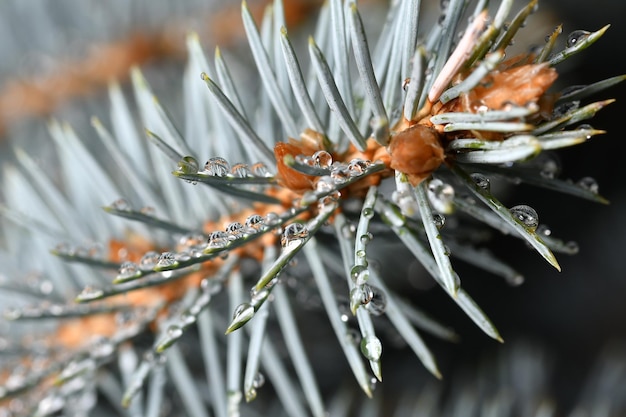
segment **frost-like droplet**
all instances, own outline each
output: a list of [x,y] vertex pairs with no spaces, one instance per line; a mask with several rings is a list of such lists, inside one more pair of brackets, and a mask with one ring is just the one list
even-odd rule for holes
[[570,33],[567,38],[566,44],[567,48],[570,48],[574,46],[587,38],[590,34],[590,32],[583,30],[577,30]]
[[373,336],[369,336],[362,339],[360,343],[360,348],[362,353],[368,360],[373,361],[378,361],[382,354],[382,343],[377,337]]
[[199,163],[194,157],[190,156],[184,156],[178,163],[178,171],[184,174],[197,174],[199,167]]
[[594,178],[590,177],[582,177],[577,183],[578,186],[594,194],[598,194],[599,190],[599,186],[597,182]]
[[490,191],[490,179],[484,175],[480,173],[472,173],[471,176],[477,186],[488,192]]
[[204,168],[207,173],[212,176],[216,176],[221,177],[225,176],[229,173],[230,169],[230,165],[224,158],[220,157],[215,157],[209,159],[206,163]]
[[539,224],[539,220],[537,212],[531,207],[526,205],[519,205],[513,207],[509,210],[511,214],[514,218],[520,222],[527,228],[533,231],[535,230]]
[[284,249],[292,245],[299,245],[308,235],[308,229],[304,224],[300,223],[290,223],[284,230],[281,239],[281,245]]

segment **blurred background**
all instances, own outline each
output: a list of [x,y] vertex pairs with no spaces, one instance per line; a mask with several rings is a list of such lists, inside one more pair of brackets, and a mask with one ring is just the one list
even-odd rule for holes
[[[239,78],[246,74],[247,52],[239,15],[239,3],[214,0],[175,2],[141,0],[100,2],[80,0],[34,1],[4,0],[0,6],[0,164],[11,160],[10,145],[35,150],[43,167],[53,168],[55,156],[47,146],[46,119],[52,116],[69,121],[84,139],[90,136],[89,118],[93,113],[107,121],[106,84],[114,78],[124,83],[131,64],[141,65],[158,95],[182,126],[183,117],[180,102],[180,76],[185,60],[184,36],[190,29],[198,32],[209,56],[215,43],[221,45]],[[526,276],[525,284],[515,287],[459,264],[464,286],[498,326],[509,350],[520,340],[539,348],[549,365],[551,391],[566,410],[581,396],[585,379],[591,375],[602,352],[626,338],[626,268],[622,259],[626,250],[626,194],[623,184],[626,173],[626,140],[620,126],[626,115],[626,85],[599,94],[595,99],[616,98],[617,102],[600,112],[590,123],[609,132],[580,146],[559,151],[563,177],[576,181],[588,175],[597,179],[601,192],[612,204],[605,206],[521,185],[503,200],[507,205],[530,204],[558,237],[579,242],[580,252],[577,256],[558,256],[563,272],[558,273],[516,239],[498,238],[491,248]],[[541,0],[538,13],[530,19],[539,21],[524,30],[517,42],[541,44],[556,24],[563,23],[563,38],[576,29],[597,30],[609,22],[612,26],[599,42],[559,67],[558,87],[590,83],[625,73],[626,2],[603,0]],[[415,290],[415,303],[458,330],[463,340],[455,345],[428,339],[447,376],[473,368],[506,349],[485,337],[439,290]],[[308,35],[319,0],[285,0],[289,28]],[[388,372],[402,374],[403,354],[399,351],[389,360]],[[374,21],[385,4],[382,0],[368,0],[359,3],[371,10]],[[265,1],[248,1],[259,17]]]

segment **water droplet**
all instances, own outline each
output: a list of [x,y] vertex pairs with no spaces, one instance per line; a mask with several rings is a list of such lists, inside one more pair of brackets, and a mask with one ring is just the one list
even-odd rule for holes
[[445,183],[439,179],[432,179],[428,186],[429,195],[431,202],[436,210],[441,213],[450,213],[452,209],[452,203],[455,196],[454,188],[449,184]]
[[119,279],[128,279],[140,274],[139,268],[134,262],[126,261],[120,265],[117,277]]
[[176,263],[175,254],[171,252],[163,252],[159,257],[158,261],[156,266],[160,268],[165,268],[173,266]]
[[326,151],[322,150],[314,153],[312,156],[315,166],[323,168],[328,168],[332,165],[333,159],[332,160],[332,155]]
[[265,383],[265,379],[264,375],[260,372],[259,371],[253,380],[252,385],[252,386],[257,389],[262,387]]
[[562,117],[578,109],[581,101],[572,101],[570,102],[565,102],[561,103],[554,107],[552,118],[555,119]]
[[156,252],[154,251],[149,251],[143,255],[139,263],[139,268],[144,271],[151,270],[155,267],[159,260],[160,255]]
[[180,321],[184,329],[190,326],[196,322],[196,318],[195,314],[197,314],[201,311],[201,307],[196,304],[194,304],[194,305],[190,307],[189,311],[181,313],[180,317]]
[[347,221],[342,227],[341,232],[343,237],[347,239],[352,239],[355,235],[356,229],[356,225],[353,223],[349,221]]
[[221,177],[225,176],[229,173],[230,169],[230,165],[224,158],[220,157],[215,157],[209,159],[206,163],[204,168],[207,173],[212,176],[216,176]]
[[39,401],[39,403],[37,407],[37,411],[36,415],[41,416],[49,416],[58,415],[57,413],[61,412],[65,404],[65,400],[60,396],[52,394],[47,396]]
[[471,176],[477,186],[488,192],[490,191],[490,179],[484,175],[479,173],[472,173]]
[[132,209],[130,205],[126,199],[120,198],[111,203],[110,207],[115,210],[122,211],[129,211]]
[[183,335],[183,331],[180,326],[173,324],[168,327],[166,333],[167,331],[167,335],[171,340],[175,340],[178,339]]
[[577,30],[570,33],[567,38],[566,44],[567,48],[570,48],[578,44],[582,41],[586,39],[590,34],[590,32],[583,30]]
[[16,320],[22,317],[22,312],[20,309],[16,308],[6,308],[3,313],[4,318],[7,320]]
[[92,300],[97,299],[103,296],[104,292],[100,289],[97,289],[90,286],[86,286],[76,298],[82,301],[88,301]]
[[92,358],[97,359],[109,357],[113,354],[115,350],[115,346],[110,339],[100,336],[95,336],[92,340],[90,344],[89,352]]
[[262,290],[257,290],[253,287],[250,292],[251,298],[251,302],[250,304],[254,307],[259,308],[260,305],[270,296],[270,292],[269,289],[265,288],[261,289]]
[[547,237],[551,235],[552,233],[551,229],[546,225],[544,224],[542,224],[538,226],[536,230],[536,234],[542,237]]
[[336,185],[342,184],[348,181],[352,175],[350,171],[347,167],[343,166],[333,166],[331,170],[330,176]]
[[597,182],[594,178],[590,177],[582,177],[577,183],[578,186],[594,194],[598,194],[599,190],[599,186]]
[[150,206],[144,206],[139,210],[141,214],[145,215],[146,216],[154,216],[156,212],[155,208]]
[[579,251],[579,245],[574,241],[570,241],[565,244],[565,247],[567,251],[567,253],[572,254],[577,254]]
[[368,360],[373,361],[378,361],[382,354],[382,343],[377,337],[373,336],[369,336],[362,339],[360,343],[360,348],[362,353]]
[[549,179],[553,179],[558,177],[561,171],[561,164],[556,154],[550,153],[543,153],[537,158],[537,162],[540,167],[540,175],[544,178]]
[[353,282],[357,285],[361,285],[368,281],[370,272],[366,265],[356,265],[351,268],[350,276]]
[[318,179],[316,184],[315,187],[316,191],[321,192],[329,192],[335,189],[335,184],[333,180],[330,176],[323,176]]
[[264,221],[263,217],[257,214],[255,214],[248,217],[245,222],[245,227],[248,228],[254,229],[256,231],[260,230],[264,225]]
[[373,299],[374,295],[372,288],[367,284],[362,284],[354,287],[350,292],[350,309],[354,315],[357,309],[357,308],[363,305],[367,304]]
[[231,172],[233,176],[241,178],[245,178],[249,176],[250,176],[251,172],[250,169],[247,164],[242,163],[238,163],[232,166]]
[[371,241],[373,237],[371,233],[369,232],[365,233],[360,236],[360,240],[362,244],[366,245]]
[[184,156],[178,163],[178,171],[184,174],[197,174],[199,167],[199,163],[194,157],[190,156]]
[[537,212],[531,207],[526,205],[519,205],[513,207],[509,210],[512,216],[530,230],[534,231],[539,224],[539,220]]
[[373,292],[373,296],[369,303],[365,305],[365,307],[369,313],[375,316],[379,316],[384,313],[386,309],[387,303],[386,295],[378,288],[374,286],[370,286]]
[[374,214],[374,210],[370,207],[364,207],[361,212],[361,214],[364,218],[369,220],[373,218]]
[[207,247],[210,249],[221,249],[226,247],[229,243],[228,234],[225,232],[219,231],[215,231],[210,234],[208,240]]
[[251,171],[254,176],[266,178],[267,177],[271,177],[272,175],[269,171],[267,167],[264,163],[259,162],[254,164],[251,167]]
[[281,245],[284,249],[292,245],[299,245],[308,235],[308,230],[304,224],[300,223],[290,223],[284,230],[281,239]]
[[445,217],[442,215],[438,213],[433,213],[433,221],[438,230],[439,229],[443,228],[443,227],[445,223]]
[[269,212],[265,214],[264,222],[269,226],[275,226],[281,223],[281,220],[279,215],[273,212]]
[[202,290],[211,295],[214,295],[218,293],[222,290],[222,284],[220,281],[213,279],[206,278],[202,280],[201,285]]
[[237,306],[233,314],[233,322],[246,322],[250,320],[253,316],[255,312],[254,307],[250,303],[244,302]]
[[372,162],[358,158],[356,158],[349,162],[348,167],[348,169],[352,176],[355,176],[360,175],[368,169]]
[[228,224],[225,230],[226,232],[227,233],[236,237],[237,237],[242,234],[243,226],[241,223],[237,222],[233,222],[229,224]]

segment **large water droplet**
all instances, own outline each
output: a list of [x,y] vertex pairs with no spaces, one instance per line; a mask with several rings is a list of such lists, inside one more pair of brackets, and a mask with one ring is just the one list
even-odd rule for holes
[[345,165],[341,165],[335,166],[333,165],[330,175],[335,184],[339,185],[345,183],[350,179],[351,175],[350,171]]
[[180,326],[176,325],[173,324],[168,327],[166,333],[168,338],[172,340],[174,340],[178,339],[183,335],[183,331]]
[[598,194],[599,190],[599,186],[597,182],[594,178],[590,177],[582,177],[577,183],[578,186],[594,194]]
[[589,37],[590,33],[590,32],[583,30],[577,30],[570,33],[567,38],[566,47],[570,48],[578,44],[582,41]]
[[300,223],[292,223],[286,226],[281,237],[281,247],[286,248],[292,245],[299,245],[308,235],[308,229],[304,224]]
[[364,218],[369,220],[373,218],[374,214],[374,210],[370,207],[364,207],[361,212],[361,214]]
[[224,158],[220,157],[215,157],[210,159],[206,162],[204,170],[210,175],[221,177],[225,176],[229,173],[230,169],[230,165]]
[[199,167],[199,163],[194,157],[190,156],[184,156],[178,163],[178,171],[184,174],[197,174]]
[[513,207],[509,210],[512,216],[530,230],[534,231],[539,224],[539,220],[537,212],[531,207],[526,205],[519,205]]
[[377,337],[373,336],[369,336],[362,339],[360,343],[360,348],[362,353],[368,360],[373,361],[378,361],[382,354],[382,343]]

